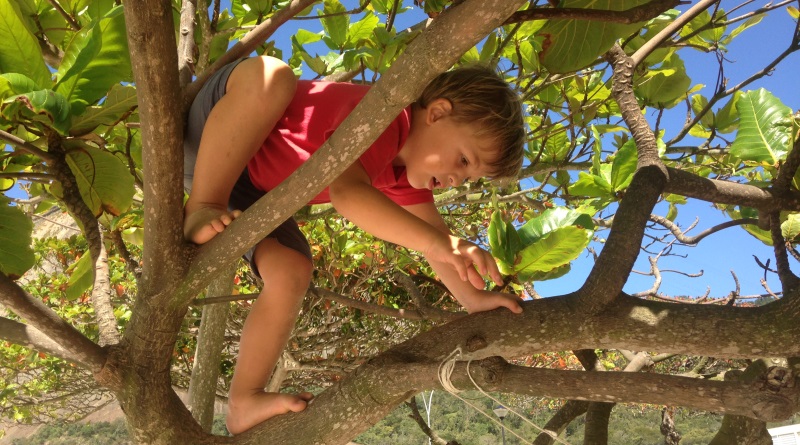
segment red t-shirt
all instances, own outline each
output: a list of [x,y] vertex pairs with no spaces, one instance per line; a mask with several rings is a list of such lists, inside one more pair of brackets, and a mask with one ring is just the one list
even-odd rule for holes
[[[261,190],[268,191],[274,188],[290,175],[324,143],[368,91],[368,86],[352,84],[299,80],[295,96],[283,115],[260,148],[247,165],[252,183]],[[433,201],[432,192],[426,189],[415,189],[408,183],[405,167],[393,167],[392,162],[404,144],[410,128],[411,111],[409,106],[394,120],[384,132],[359,159],[373,186],[399,205],[403,206]],[[309,203],[314,204],[330,202],[327,187]]]

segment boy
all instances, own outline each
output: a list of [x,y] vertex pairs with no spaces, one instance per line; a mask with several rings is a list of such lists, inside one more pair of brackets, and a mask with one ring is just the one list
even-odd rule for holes
[[[521,165],[525,135],[520,104],[514,92],[491,70],[484,68],[465,68],[440,75],[428,86],[420,99],[400,114],[378,141],[311,203],[331,202],[339,213],[372,235],[423,253],[442,280],[469,313],[505,307],[516,313],[522,312],[516,297],[484,290],[485,283],[476,270],[499,284],[502,280],[492,256],[472,243],[453,237],[434,205],[431,191],[487,176],[515,176]],[[191,191],[185,207],[184,236],[198,245],[209,241],[258,198],[281,182],[327,139],[368,90],[367,86],[297,80],[291,69],[279,60],[264,56],[232,63],[211,77],[193,103],[186,132],[185,157],[185,183]],[[291,218],[255,246],[247,257],[265,284],[245,323],[241,337],[239,354],[229,393],[228,430],[236,435],[275,415],[303,410],[312,396],[264,392],[264,388],[289,337],[313,273],[309,245]]]

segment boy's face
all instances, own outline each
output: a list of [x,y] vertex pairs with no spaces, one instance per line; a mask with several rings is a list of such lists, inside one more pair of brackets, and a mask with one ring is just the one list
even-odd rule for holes
[[435,189],[452,187],[487,176],[489,171],[487,164],[493,151],[492,140],[476,135],[476,129],[467,124],[455,122],[450,116],[451,105],[447,99],[437,99],[424,109],[415,110],[408,139],[398,155],[395,165],[405,165],[408,179],[411,186],[420,189]]

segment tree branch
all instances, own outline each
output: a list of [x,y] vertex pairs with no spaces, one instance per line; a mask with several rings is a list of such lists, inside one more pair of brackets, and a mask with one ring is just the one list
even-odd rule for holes
[[[761,389],[756,385],[739,382],[724,382],[650,373],[567,371],[517,366],[509,364],[499,357],[492,357],[470,365],[471,376],[486,390],[558,398],[565,398],[598,402],[626,402],[668,405],[680,399],[683,406],[709,411],[746,416],[768,421],[776,421],[788,418],[797,410],[797,394],[800,390],[796,387],[782,387],[774,392]],[[473,387],[467,375],[467,363],[458,362],[451,378],[457,388]]]
[[726,181],[703,178],[692,173],[668,167],[669,181],[663,191],[718,204],[730,204],[751,207],[768,212],[776,210],[785,210],[800,211],[800,196],[797,192],[785,193],[777,193],[769,189],[763,189],[750,185]]
[[562,406],[542,428],[546,431],[539,434],[534,441],[532,445],[552,445],[555,441],[553,436],[559,436],[573,420],[587,412],[589,405],[589,401],[567,400]]
[[646,58],[658,47],[662,45],[672,34],[678,31],[698,15],[707,9],[713,4],[718,2],[718,0],[702,0],[690,8],[638,49],[631,57],[633,65],[637,66]]
[[792,271],[789,264],[786,243],[782,233],[780,214],[779,212],[771,212],[769,218],[770,230],[778,275],[782,285],[783,291],[787,296],[784,298],[796,298],[792,292],[800,286],[800,279]]
[[102,369],[106,362],[106,352],[99,346],[91,341],[69,324],[63,320],[51,309],[39,300],[32,297],[4,274],[0,273],[0,303],[12,308],[14,312],[43,334],[51,339],[57,339],[60,346],[82,366],[96,373]]
[[59,344],[34,327],[4,317],[0,317],[0,338],[9,342],[23,346],[30,349],[39,351],[50,355],[82,366],[80,360]]
[[38,157],[44,161],[48,162],[52,162],[56,159],[52,154],[42,150],[30,143],[14,135],[0,129],[0,139],[19,149]]
[[791,186],[792,181],[800,165],[800,137],[795,139],[793,146],[780,169],[774,183],[773,187],[777,192],[789,191]]
[[177,72],[178,63],[171,3],[163,0],[146,0],[139,2],[123,2],[129,45],[137,50],[131,52],[131,63],[137,88],[138,108],[141,125],[142,152],[144,179],[144,201],[147,207],[144,213],[144,232],[143,271],[139,295],[150,296],[163,291],[174,284],[175,274],[184,269],[186,246],[184,242],[181,227],[183,202],[183,178],[181,165],[183,160],[183,121],[180,106],[180,88]]
[[[178,45],[178,62],[179,82],[183,90],[191,81],[193,73],[195,42],[195,18],[197,7],[197,0],[183,0],[182,2],[179,28],[180,34]],[[203,14],[207,14],[207,11],[202,11]]]
[[650,220],[670,230],[677,240],[684,244],[691,245],[695,245],[708,236],[727,228],[742,225],[757,225],[758,220],[754,218],[745,218],[726,222],[709,228],[697,235],[693,236],[686,236],[676,224],[669,220],[658,215],[651,215]]

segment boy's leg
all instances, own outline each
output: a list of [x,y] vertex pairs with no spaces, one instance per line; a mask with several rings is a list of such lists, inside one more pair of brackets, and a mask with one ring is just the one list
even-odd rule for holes
[[248,315],[242,332],[237,361],[229,392],[227,426],[231,434],[238,434],[273,416],[290,412],[302,411],[312,396],[309,392],[300,394],[265,393],[264,389],[289,338],[311,279],[312,265],[309,258],[290,247],[286,247],[274,238],[267,238],[259,243],[255,250],[253,259],[264,282],[263,289]]
[[184,233],[188,240],[200,244],[207,242],[223,229],[238,213],[228,213],[227,206],[232,188],[248,162],[260,147],[291,101],[296,89],[296,78],[291,68],[278,59],[263,56],[242,61],[233,69],[227,82],[225,94],[213,107],[204,126],[195,166],[191,192],[185,207]]

